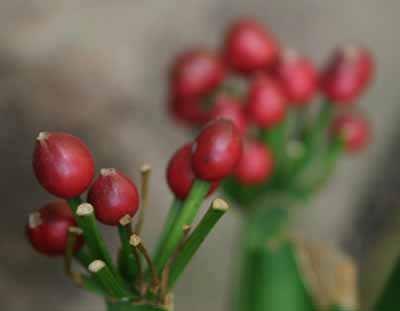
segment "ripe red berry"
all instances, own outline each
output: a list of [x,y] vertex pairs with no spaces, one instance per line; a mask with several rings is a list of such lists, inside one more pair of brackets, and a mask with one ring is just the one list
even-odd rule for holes
[[372,58],[368,51],[362,48],[353,46],[349,46],[337,50],[322,75],[321,87],[326,96],[332,101],[337,104],[342,105],[351,103],[355,101],[366,87],[371,79],[373,74],[373,63]]
[[[37,211],[31,214],[29,218],[29,222],[27,226],[27,235],[34,248],[38,251],[49,256],[61,256],[65,254],[67,244],[68,232],[69,227],[76,225],[71,211],[65,200],[56,200],[45,205]],[[79,237],[75,246],[75,251],[77,251],[83,246],[83,238]]]
[[214,101],[214,104],[210,112],[210,120],[214,119],[223,118],[232,121],[242,135],[245,134],[248,127],[248,123],[247,118],[243,110],[242,104],[236,99],[226,95],[218,95]]
[[264,181],[269,178],[272,174],[274,165],[273,156],[269,149],[265,145],[260,142],[253,140],[246,140],[243,145],[243,152],[240,160],[238,164],[235,169],[234,174],[235,178],[241,183],[245,185],[253,185],[258,184]]
[[245,108],[249,118],[262,128],[270,128],[281,122],[284,118],[286,114],[287,99],[279,83],[275,80],[266,76],[259,76],[251,84],[248,95]]
[[127,215],[134,216],[138,209],[139,203],[139,197],[137,189],[134,183],[127,177],[114,169],[110,168],[108,169],[101,169],[100,174],[91,187],[88,194],[88,201],[94,206],[96,218],[102,223],[110,225],[118,225],[121,218]]
[[[192,167],[192,152],[193,144],[189,143],[179,149],[173,156],[170,160],[168,165],[167,172],[167,181],[170,188],[176,197],[182,200],[186,198],[190,191],[196,177]],[[213,183],[209,191],[208,195],[214,192],[217,188],[219,184],[219,181]]]
[[181,97],[172,95],[170,99],[169,106],[170,111],[175,118],[183,123],[191,126],[205,123],[208,118],[208,112],[202,107],[200,98],[188,97]]
[[33,157],[33,166],[35,174],[39,182],[48,192],[59,197],[66,198],[70,198],[78,196],[87,189],[93,178],[94,174],[94,161],[90,152],[86,145],[78,138],[65,133],[55,133],[41,132],[37,138],[36,144]]
[[251,19],[241,19],[232,25],[228,32],[225,44],[225,57],[227,62],[233,69],[243,73],[248,73],[264,69],[273,64],[277,61],[279,52],[279,46],[277,41],[274,36],[266,31],[262,25]]
[[312,63],[307,58],[300,56],[296,51],[288,50],[283,53],[275,71],[278,79],[281,83],[283,89],[289,101],[289,104],[295,106],[301,106],[308,103],[312,100],[314,95],[315,95],[318,83],[317,73]]
[[204,50],[190,50],[179,55],[172,70],[172,89],[175,94],[180,97],[198,97],[207,94],[215,89],[223,81],[224,75],[224,66],[219,57],[211,52]]
[[366,146],[369,141],[370,137],[370,127],[368,122],[362,115],[358,114],[351,114],[347,113],[339,116],[335,118],[332,124],[331,130],[331,134],[334,136],[339,137],[343,140],[345,149],[349,152],[354,152],[358,151],[362,149]]
[[218,119],[210,122],[204,127],[196,139],[193,148],[193,154],[192,161],[193,169],[198,177],[205,180],[214,181],[220,180],[228,175],[232,172],[240,158],[242,151],[242,146],[241,135],[231,121],[223,119]]

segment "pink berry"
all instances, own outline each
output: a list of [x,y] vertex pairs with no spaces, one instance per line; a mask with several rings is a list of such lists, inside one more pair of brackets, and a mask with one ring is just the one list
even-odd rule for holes
[[[58,200],[49,203],[40,208],[39,210],[31,214],[29,218],[29,222],[27,226],[27,235],[34,248],[38,251],[48,256],[60,256],[64,255],[67,247],[68,229],[71,227],[76,225],[71,211],[65,200]],[[77,251],[83,246],[83,238],[79,236],[74,250]]]
[[316,93],[318,82],[317,73],[312,63],[307,58],[300,56],[296,51],[288,50],[283,53],[283,55],[276,68],[276,74],[277,78],[281,83],[283,89],[289,101],[289,104],[295,106],[302,106],[310,102]]
[[[168,165],[167,172],[167,180],[169,187],[176,197],[183,201],[186,198],[190,191],[196,177],[192,167],[192,152],[193,144],[189,143],[179,149],[173,156],[170,160]],[[219,181],[213,183],[209,191],[208,195],[214,192],[217,188],[219,184]]]
[[226,95],[218,95],[214,101],[214,104],[211,110],[210,115],[210,120],[214,119],[223,118],[232,121],[242,135],[245,134],[248,127],[248,123],[247,118],[243,110],[242,104],[234,98]]
[[273,170],[274,165],[273,156],[271,152],[265,145],[260,142],[253,140],[246,140],[244,143],[243,152],[240,160],[238,164],[235,169],[234,173],[235,179],[242,184],[247,185],[255,185],[261,183],[267,179],[272,176]]
[[264,76],[258,76],[251,84],[248,95],[245,108],[249,118],[262,128],[271,128],[284,120],[286,112],[287,99],[280,84],[275,80],[269,77],[262,75]]
[[251,19],[241,19],[234,23],[229,30],[225,42],[225,58],[227,63],[235,70],[244,73],[248,73],[264,69],[272,65],[277,61],[279,52],[279,46],[277,41],[273,35],[265,30],[263,26]]
[[362,115],[358,114],[354,114],[346,113],[335,118],[332,125],[331,130],[331,134],[334,136],[339,137],[343,140],[345,149],[349,152],[355,152],[360,150],[364,148],[368,143],[370,139],[370,127],[369,123]]
[[192,50],[183,53],[178,56],[172,71],[172,75],[171,79],[173,92],[180,97],[196,97],[205,95],[214,90],[224,80],[224,66],[219,57],[211,52],[204,50]]
[[218,119],[210,122],[204,127],[196,139],[193,149],[192,165],[196,175],[202,179],[210,181],[217,181],[232,173],[240,158],[242,151],[242,146],[241,135],[231,121],[223,119]]
[[128,177],[112,168],[107,169],[102,169],[99,176],[95,181],[91,187],[88,194],[88,200],[94,207],[96,218],[101,222],[108,225],[118,225],[121,218],[127,215],[133,217],[137,212],[139,205],[139,197],[137,189],[135,185]]
[[323,72],[321,84],[322,90],[329,99],[334,103],[340,105],[344,105],[352,103],[359,97],[370,81],[373,75],[373,61],[371,56],[367,50],[353,46],[349,46],[337,50]]
[[65,133],[49,132],[41,132],[37,138],[36,144],[33,157],[33,166],[35,174],[39,182],[48,192],[59,197],[66,198],[70,198],[78,196],[87,189],[93,178],[94,174],[94,161],[88,147],[78,138]]

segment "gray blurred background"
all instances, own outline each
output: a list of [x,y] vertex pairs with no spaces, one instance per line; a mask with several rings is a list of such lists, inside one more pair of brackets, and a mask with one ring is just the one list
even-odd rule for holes
[[[0,222],[0,309],[7,311],[93,311],[102,310],[102,300],[74,288],[64,277],[60,261],[47,259],[34,253],[25,241],[23,228],[29,212],[50,198],[35,182],[31,167],[31,154],[35,136],[39,130],[66,131],[82,137],[96,154],[97,167],[115,167],[125,171],[139,182],[138,168],[145,161],[153,166],[151,206],[145,228],[144,241],[153,246],[171,199],[164,180],[164,170],[169,157],[177,147],[188,139],[187,133],[172,122],[165,112],[166,72],[175,52],[194,46],[219,47],[226,25],[235,18],[243,15],[254,16],[276,33],[284,46],[294,47],[314,58],[320,65],[338,43],[361,42],[373,51],[377,64],[377,79],[362,101],[362,109],[368,112],[374,125],[374,142],[366,152],[342,161],[334,177],[312,206],[299,215],[296,225],[304,235],[323,240],[333,245],[342,245],[359,259],[363,268],[362,283],[367,298],[384,277],[384,273],[375,273],[378,261],[385,268],[395,255],[400,241],[396,215],[397,197],[395,183],[385,209],[375,208],[371,215],[370,196],[379,188],[384,198],[388,179],[384,177],[396,167],[399,126],[398,89],[400,44],[398,37],[400,2],[396,0],[338,0],[334,1],[312,0],[234,0],[145,0],[81,1],[73,0],[0,0],[0,126],[2,215]],[[185,274],[176,291],[177,310],[223,310],[227,308],[232,261],[235,257],[235,240],[238,235],[239,217],[233,210],[219,225]],[[116,236],[107,230],[110,243],[117,244]]]

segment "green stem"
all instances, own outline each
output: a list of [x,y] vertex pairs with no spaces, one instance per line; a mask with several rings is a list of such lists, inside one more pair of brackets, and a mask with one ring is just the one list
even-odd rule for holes
[[[136,304],[129,302],[116,302],[106,301],[107,307],[107,311],[167,311],[167,309],[162,308],[149,305],[141,304]],[[171,311],[171,309],[168,309],[168,311]]]
[[118,279],[114,275],[106,264],[106,263],[100,260],[95,260],[89,265],[88,269],[96,279],[103,287],[111,297],[122,299],[123,298],[128,300],[131,295],[120,283]]
[[154,258],[158,258],[160,255],[161,249],[164,244],[168,234],[170,232],[174,222],[182,208],[183,202],[176,198],[173,201],[168,213],[167,218],[164,224],[164,226],[157,244],[156,249],[154,253],[155,254]]
[[[333,305],[330,309],[330,311],[357,311],[354,309],[352,309],[344,307],[337,305]],[[390,309],[393,310],[395,309]],[[378,311],[377,309],[376,311]]]
[[173,263],[169,276],[169,280],[168,285],[169,289],[173,288],[176,281],[182,272],[184,270],[207,236],[214,227],[221,217],[224,215],[228,208],[228,206],[226,202],[220,199],[217,199],[212,202],[211,206],[202,219],[196,228],[186,241],[183,246],[181,250]]
[[74,254],[75,259],[85,268],[91,263],[93,259],[91,258],[89,254],[87,254],[82,248],[81,250]]
[[261,138],[267,146],[269,148],[270,148],[274,156],[274,174],[273,178],[274,182],[280,184],[282,181],[282,175],[284,171],[285,160],[286,156],[286,152],[285,150],[287,134],[288,115],[285,120],[271,129],[261,131]]
[[155,266],[159,274],[168,260],[183,237],[183,233],[182,229],[184,225],[191,225],[205,197],[208,192],[210,186],[209,182],[198,179],[196,179],[188,196],[184,202],[182,207],[167,235],[165,241],[162,246],[160,251],[159,256],[155,257]]
[[122,274],[129,283],[133,282],[138,271],[138,264],[135,256],[133,247],[129,244],[129,240],[132,233],[130,221],[129,224],[122,225],[122,224],[118,225],[118,229],[121,245],[121,259],[120,263],[121,263],[119,268]]
[[326,133],[326,129],[328,128],[332,118],[334,110],[333,106],[330,102],[326,102],[322,104],[321,109],[312,125],[306,132],[305,141],[312,153],[316,149],[321,142],[321,138],[322,139]]

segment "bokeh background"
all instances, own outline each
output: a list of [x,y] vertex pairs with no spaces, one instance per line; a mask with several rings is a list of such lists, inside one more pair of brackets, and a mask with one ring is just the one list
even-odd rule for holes
[[[380,284],[400,244],[400,222],[397,216],[399,175],[397,171],[399,126],[399,111],[400,41],[398,37],[400,2],[396,0],[339,0],[333,1],[311,0],[184,0],[115,0],[111,1],[93,0],[0,0],[0,118],[1,172],[0,185],[2,201],[0,223],[0,309],[7,311],[96,311],[102,309],[102,301],[73,287],[63,276],[62,263],[35,254],[24,239],[24,226],[29,212],[50,198],[35,182],[31,167],[31,154],[35,137],[40,130],[66,131],[82,137],[96,154],[97,167],[115,167],[125,171],[138,181],[140,164],[147,162],[153,166],[151,206],[146,224],[144,238],[147,244],[153,245],[172,198],[165,184],[164,171],[168,159],[175,149],[188,139],[187,133],[172,122],[165,110],[167,68],[175,53],[186,48],[196,46],[220,47],[226,25],[238,16],[253,16],[267,25],[280,39],[284,46],[293,47],[310,56],[320,65],[338,43],[359,42],[369,47],[375,55],[377,66],[376,81],[361,102],[362,109],[368,112],[374,125],[374,142],[366,152],[341,162],[330,183],[309,208],[302,211],[296,225],[302,234],[343,247],[361,263],[363,296],[369,299]],[[177,310],[224,310],[228,305],[231,268],[235,255],[239,218],[234,211],[224,218],[190,266],[176,290]],[[117,245],[116,236],[110,231],[106,231],[110,245]]]

